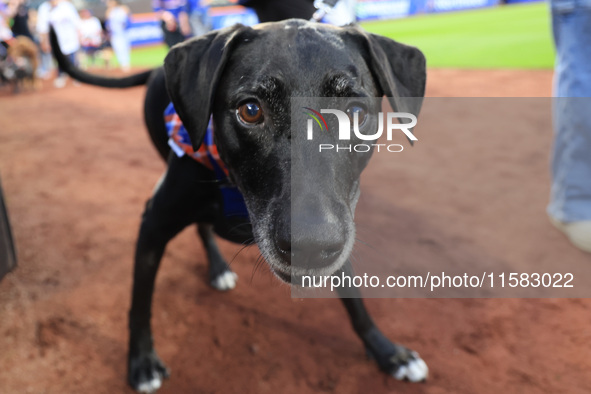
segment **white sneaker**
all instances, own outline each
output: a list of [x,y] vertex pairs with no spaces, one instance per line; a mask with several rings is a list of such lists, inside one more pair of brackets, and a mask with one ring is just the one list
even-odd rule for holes
[[66,85],[67,77],[65,76],[58,76],[54,81],[54,87],[58,88],[62,88]]
[[550,222],[559,230],[564,233],[574,246],[585,252],[591,253],[591,220],[574,222],[564,223],[550,216],[549,215]]

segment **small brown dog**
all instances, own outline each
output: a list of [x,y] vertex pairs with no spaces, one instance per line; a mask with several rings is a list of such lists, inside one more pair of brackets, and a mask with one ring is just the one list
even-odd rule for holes
[[7,58],[0,62],[0,71],[3,80],[12,86],[15,93],[18,92],[21,87],[24,88],[34,89],[38,87],[39,83],[36,77],[36,71],[38,64],[38,50],[36,45],[30,38],[23,36],[19,36],[10,41],[7,51]]

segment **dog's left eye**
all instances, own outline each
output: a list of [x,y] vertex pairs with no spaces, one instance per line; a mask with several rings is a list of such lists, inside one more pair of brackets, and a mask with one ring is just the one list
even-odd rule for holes
[[237,110],[237,114],[240,120],[248,125],[252,125],[257,124],[262,122],[263,118],[263,112],[260,106],[257,102],[248,102],[241,105]]

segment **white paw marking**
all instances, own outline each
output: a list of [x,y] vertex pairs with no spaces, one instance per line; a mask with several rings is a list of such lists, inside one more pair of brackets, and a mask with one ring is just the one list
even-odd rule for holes
[[162,383],[162,379],[160,377],[156,377],[151,380],[150,381],[141,383],[138,388],[137,391],[143,393],[152,393],[159,389],[161,387]]
[[238,278],[237,274],[231,271],[226,271],[220,275],[212,281],[211,285],[218,290],[223,291],[231,290],[236,286],[236,282]]
[[415,359],[411,360],[408,364],[400,367],[393,375],[396,379],[401,380],[405,379],[411,382],[420,382],[426,380],[428,376],[428,367],[426,363],[421,359],[417,353],[413,353]]

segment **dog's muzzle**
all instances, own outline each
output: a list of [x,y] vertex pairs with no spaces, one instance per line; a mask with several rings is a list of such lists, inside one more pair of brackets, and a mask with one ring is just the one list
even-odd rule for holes
[[354,228],[352,220],[336,220],[336,215],[329,215],[322,212],[312,212],[308,211],[285,217],[277,221],[272,236],[272,245],[273,253],[277,258],[270,261],[271,270],[283,281],[297,285],[303,275],[331,275],[341,267],[348,257],[354,238]]

